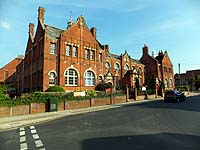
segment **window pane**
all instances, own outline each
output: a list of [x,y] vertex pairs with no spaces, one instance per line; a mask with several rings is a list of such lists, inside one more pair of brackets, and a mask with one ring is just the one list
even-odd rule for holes
[[91,86],[95,85],[95,77],[93,72],[91,71],[87,71],[85,74],[85,85],[87,86]]
[[89,59],[89,50],[87,49],[85,49],[85,59]]
[[50,54],[55,54],[56,48],[56,44],[54,43],[50,43]]
[[74,69],[71,69],[67,70],[67,73],[65,73],[65,84],[67,85],[71,85],[76,86],[78,82],[78,77],[77,73]]
[[99,53],[99,62],[102,62],[102,53]]
[[73,57],[77,57],[78,49],[75,45],[73,48]]
[[110,64],[107,62],[106,63],[106,69],[109,69],[110,68]]
[[70,45],[66,45],[66,56],[70,56],[71,54],[71,46]]
[[90,55],[90,59],[93,60],[94,60],[95,56],[95,54],[94,50],[91,50]]

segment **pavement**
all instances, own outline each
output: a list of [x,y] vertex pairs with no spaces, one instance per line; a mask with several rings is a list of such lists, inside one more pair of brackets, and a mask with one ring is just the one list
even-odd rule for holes
[[[9,130],[32,125],[46,122],[61,118],[72,115],[74,115],[92,112],[100,111],[105,110],[122,107],[128,105],[133,104],[137,104],[151,102],[156,101],[163,100],[163,98],[156,98],[158,99],[144,100],[140,100],[136,101],[134,100],[130,100],[129,102],[118,104],[108,105],[91,107],[72,110],[68,110],[53,112],[49,112],[34,114],[25,115],[17,116],[1,117],[0,120],[0,132],[3,131]],[[194,96],[200,94],[198,93],[190,93],[190,94],[186,96]]]

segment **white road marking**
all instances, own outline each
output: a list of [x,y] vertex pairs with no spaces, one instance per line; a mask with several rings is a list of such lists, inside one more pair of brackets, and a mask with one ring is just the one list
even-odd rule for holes
[[20,131],[24,131],[25,129],[24,128],[20,128]]
[[35,126],[30,126],[30,129],[35,129]]
[[36,147],[40,147],[44,145],[43,144],[41,140],[37,140],[36,142],[35,140]]
[[39,139],[39,135],[38,134],[34,134],[32,135],[35,140],[38,139]]
[[34,129],[32,130],[31,131],[32,134],[34,134],[38,132]]
[[26,140],[26,136],[22,136],[21,138],[20,136],[20,143],[27,141]]
[[20,136],[24,136],[25,135],[25,131],[21,131],[20,134]]
[[[43,147],[43,144],[41,140],[40,139],[39,134],[38,136],[37,131],[35,127],[36,126],[31,126],[28,128],[30,128],[32,136],[34,140],[36,147],[37,148],[39,149],[37,150],[45,150],[47,149]],[[20,150],[28,150],[27,139],[25,133],[26,135],[25,128],[19,128],[20,133],[19,131],[20,138],[19,141],[20,139]]]
[[20,146],[20,150],[28,150],[28,148],[27,143],[21,143]]

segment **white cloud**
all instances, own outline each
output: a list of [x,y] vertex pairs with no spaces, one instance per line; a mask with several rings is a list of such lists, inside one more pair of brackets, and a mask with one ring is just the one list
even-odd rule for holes
[[11,27],[9,23],[5,21],[1,21],[0,19],[0,28],[7,29],[5,30],[10,30]]

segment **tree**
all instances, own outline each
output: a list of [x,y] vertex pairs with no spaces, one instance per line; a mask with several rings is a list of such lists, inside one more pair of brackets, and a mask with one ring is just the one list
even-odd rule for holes
[[200,88],[200,76],[195,76],[195,82],[194,84],[197,90],[198,89]]

